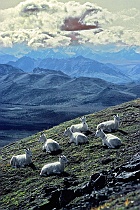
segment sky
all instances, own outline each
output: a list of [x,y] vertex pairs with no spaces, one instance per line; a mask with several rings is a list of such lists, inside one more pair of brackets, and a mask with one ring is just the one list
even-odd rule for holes
[[[131,9],[132,7],[136,8],[140,10],[140,1],[138,0],[132,0],[134,1],[128,0],[99,0],[79,0],[76,2],[84,3],[88,2],[95,3],[102,7],[106,8],[111,11],[119,11],[125,9]],[[25,0],[5,0],[7,1],[0,0],[0,9],[4,9],[12,7],[14,7],[20,3],[21,2],[27,1]],[[59,0],[59,2],[63,2],[65,3],[69,1],[67,0]]]
[[81,44],[87,44],[96,46],[101,45],[115,45],[118,47],[135,46],[140,49],[140,0],[134,0],[133,1],[127,0],[89,0],[88,2],[84,0],[77,1],[59,0],[9,0],[4,1],[0,0],[0,47],[11,47],[16,44],[24,43],[28,46],[34,49],[52,47],[57,47]]

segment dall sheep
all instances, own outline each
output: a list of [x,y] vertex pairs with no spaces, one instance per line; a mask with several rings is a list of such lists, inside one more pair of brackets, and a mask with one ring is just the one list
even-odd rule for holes
[[70,126],[72,127],[70,127],[72,132],[84,132],[88,131],[88,126],[86,122],[86,117],[84,116],[80,118],[81,122],[81,123],[73,125]]
[[83,143],[87,143],[88,141],[88,140],[87,136],[82,133],[78,132],[72,132],[71,128],[69,127],[66,129],[65,130],[64,135],[67,136],[71,137],[70,138],[70,139],[69,143],[73,143],[72,142],[76,144],[77,145]]
[[109,132],[113,131],[118,130],[119,125],[120,121],[120,118],[118,114],[116,115],[114,115],[114,120],[111,120],[103,122],[97,125],[97,130],[102,129],[107,132]]
[[110,134],[105,134],[102,129],[98,129],[100,130],[97,130],[95,136],[97,137],[101,137],[102,139],[102,143],[104,147],[105,145],[109,148],[115,148],[121,146],[122,142],[121,143],[121,139],[114,135]]
[[44,143],[43,147],[43,151],[44,149],[45,151],[50,153],[58,151],[60,151],[60,148],[59,143],[58,143],[55,141],[51,139],[47,139],[45,134],[43,133],[45,132],[43,132],[40,137],[39,139],[39,143],[40,142]]
[[68,161],[66,157],[67,156],[62,155],[59,157],[59,161],[58,162],[50,163],[49,163],[43,166],[42,170],[41,168],[40,176],[45,176],[55,174],[60,174],[64,172],[65,163],[69,162]]
[[14,156],[12,157],[10,161],[10,165],[16,168],[21,167],[26,167],[24,166],[28,165],[32,163],[32,153],[30,149],[25,149],[25,154]]

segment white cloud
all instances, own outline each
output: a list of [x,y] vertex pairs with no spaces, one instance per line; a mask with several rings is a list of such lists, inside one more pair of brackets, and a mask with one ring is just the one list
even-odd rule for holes
[[140,23],[139,25],[140,19],[140,11],[135,8],[131,8],[133,9],[125,10],[115,13],[117,14],[114,14],[114,20],[113,24],[117,25],[121,25],[125,27],[125,29],[129,29],[133,30],[132,29],[136,31],[139,30],[140,32]]
[[[137,9],[132,9],[128,11],[124,10],[115,14],[113,14],[95,4],[88,2],[84,4],[80,4],[79,2],[71,1],[66,3],[58,2],[54,0],[46,1],[48,0],[26,0],[25,2],[21,2],[19,5],[14,8],[4,10],[0,10],[0,26],[1,30],[0,35],[0,45],[7,46],[11,46],[16,43],[27,43],[27,45],[34,48],[45,47],[50,47],[65,46],[69,45],[74,41],[82,44],[83,43],[103,44],[112,43],[122,43],[128,45],[140,45],[140,39],[139,34],[140,30],[139,26],[140,18],[140,13]],[[62,26],[66,19],[70,18],[70,17],[79,19],[82,24],[89,25],[95,25],[98,21],[98,25],[102,27],[103,31],[99,33],[95,33],[99,29],[85,30],[80,30],[73,33],[73,32],[61,30]]]

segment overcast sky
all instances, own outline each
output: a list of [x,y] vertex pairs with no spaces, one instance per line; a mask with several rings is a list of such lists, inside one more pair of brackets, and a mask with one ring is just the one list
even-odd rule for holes
[[34,48],[45,47],[50,47],[67,46],[71,44],[83,44],[87,43],[96,45],[103,44],[113,44],[125,46],[140,46],[140,0],[90,0],[87,2],[86,0],[74,1],[63,0],[59,1],[55,0],[0,0],[0,47],[12,47],[13,44],[20,43],[26,43],[30,47]]
[[[87,0],[89,1],[85,0],[79,0],[76,2],[84,3],[88,2],[95,3],[102,7],[109,9],[111,11],[117,11],[125,9],[131,9],[133,7],[139,9],[140,9],[140,0]],[[15,6],[21,2],[27,1],[25,0],[0,0],[0,9],[5,9],[10,7],[14,7]],[[61,2],[68,2],[68,0],[58,0]]]

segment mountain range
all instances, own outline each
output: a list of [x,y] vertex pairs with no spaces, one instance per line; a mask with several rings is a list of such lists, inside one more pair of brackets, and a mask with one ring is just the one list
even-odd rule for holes
[[[14,140],[16,140],[24,137],[46,128],[52,127],[60,123],[85,114],[95,112],[110,106],[112,106],[135,99],[140,97],[140,86],[139,61],[131,60],[132,62],[125,63],[121,62],[116,64],[107,62],[105,63],[89,58],[90,51],[89,51],[84,48],[76,48],[77,54],[82,50],[85,52],[84,57],[80,55],[76,57],[72,50],[66,53],[59,50],[55,51],[51,49],[46,56],[45,51],[38,57],[38,51],[31,52],[24,56],[19,58],[0,53],[0,61],[4,64],[0,64],[0,123],[1,127],[0,132],[0,138],[3,145]],[[49,57],[54,53],[55,57]],[[131,54],[135,53],[131,50]],[[131,59],[135,57],[131,56]]]
[[26,54],[27,56],[32,58],[37,59],[41,58],[41,59],[45,58],[64,59],[83,55],[84,57],[99,61],[100,62],[104,62],[113,61],[114,64],[114,61],[122,61],[120,62],[129,61],[133,61],[140,60],[140,55],[136,50],[135,48],[126,48],[116,51],[111,51],[113,52],[98,50],[98,51],[89,46],[77,45],[79,46],[58,47],[60,48],[54,49],[56,48],[52,48],[41,50],[32,50]]
[[134,82],[120,85],[116,84],[97,78],[82,77],[74,78],[61,71],[52,70],[40,68],[36,68],[31,72],[25,72],[21,69],[10,66],[6,64],[0,64],[0,99],[1,97],[0,106],[0,133],[1,145],[5,145],[9,142],[25,137],[44,129],[49,128],[76,117],[89,113],[95,112],[110,106],[113,106],[140,97],[140,85]]
[[36,60],[25,56],[16,61],[12,61],[8,62],[8,65],[12,65],[14,67],[19,68],[25,71],[26,72],[32,72],[34,68],[38,67],[53,70],[61,71],[67,74],[72,77],[82,77],[80,76],[88,77],[105,79],[107,81],[115,83],[125,83],[138,80],[140,75],[138,73],[133,71],[132,74],[130,69],[129,72],[127,72],[123,73],[123,69],[122,71],[118,68],[112,64],[106,64],[81,56],[65,59],[56,59],[52,58],[40,59]]
[[11,74],[19,73],[23,73],[24,71],[18,68],[16,68],[10,65],[6,64],[0,64],[0,77],[4,75]]
[[139,67],[140,63],[140,54],[133,49],[132,48],[128,49],[124,49],[117,52],[94,52],[91,48],[87,47],[77,46],[78,47],[61,48],[55,49],[33,50],[23,56],[19,58],[7,54],[0,54],[0,64],[7,64],[17,68],[19,68],[26,72],[32,72],[34,68],[38,67],[47,69],[54,70],[62,71],[72,77],[82,77],[80,76],[89,77],[94,77],[104,79],[107,81],[115,83],[127,83],[133,81],[139,81],[140,79]]
[[[93,103],[100,102],[106,105],[113,104],[117,104],[134,99],[139,97],[139,93],[134,88],[140,86],[134,83],[121,85],[114,84],[98,78],[83,77],[73,78],[61,71],[42,69],[44,68],[35,68],[32,73],[23,72],[19,69],[15,69],[12,74],[6,73],[8,74],[3,75],[3,71],[0,70],[2,74],[0,78],[0,93],[1,103],[20,104],[27,104],[27,105],[31,104],[40,105],[40,104],[45,105],[55,105],[62,104],[66,106],[72,105],[79,105],[91,102]],[[9,66],[4,64],[0,66],[1,67],[9,69]],[[112,102],[109,100],[112,96]]]
[[8,54],[4,54],[0,52],[0,64],[5,64],[9,62],[10,61],[16,61],[18,58],[12,55]]

